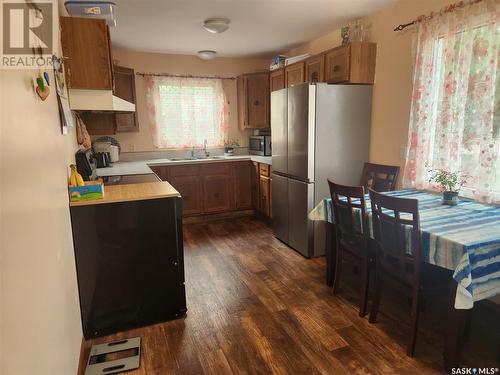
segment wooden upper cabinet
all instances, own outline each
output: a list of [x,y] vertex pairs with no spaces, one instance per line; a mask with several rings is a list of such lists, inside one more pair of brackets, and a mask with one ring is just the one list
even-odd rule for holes
[[61,39],[61,43],[64,59],[65,75],[68,88],[73,89],[113,89],[113,75],[109,29],[105,20],[71,17],[60,17]]
[[293,85],[303,83],[305,82],[305,62],[301,61],[285,67],[285,83],[286,87],[290,87]]
[[305,61],[305,76],[306,82],[314,83],[315,82],[324,82],[325,73],[325,54],[320,55],[311,57]]
[[352,42],[350,44],[333,49],[325,53],[325,80],[329,83],[343,83],[370,84],[374,84],[376,52],[376,44],[364,42]]
[[285,88],[285,74],[284,69],[277,69],[279,70],[272,71],[269,76],[270,76],[270,91],[276,91]]
[[254,74],[249,74],[238,77],[237,83],[238,103],[238,113],[239,125],[241,129],[265,129],[269,128],[269,73],[256,73]]
[[[131,103],[136,103],[135,82],[135,73],[133,69],[115,65],[114,68],[114,81],[115,83],[114,94],[119,97]],[[139,130],[137,115],[137,112],[130,113],[116,114],[116,122],[117,132],[138,132]]]

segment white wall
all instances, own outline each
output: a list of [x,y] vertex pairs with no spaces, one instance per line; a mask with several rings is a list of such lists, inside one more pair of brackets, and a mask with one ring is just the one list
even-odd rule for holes
[[53,91],[44,103],[34,94],[31,81],[36,72],[26,70],[0,71],[0,374],[43,374],[52,375],[76,373],[82,335],[80,320],[74,258],[66,183],[67,179],[67,166],[73,161],[76,144],[74,132],[67,136],[61,136],[56,96]]

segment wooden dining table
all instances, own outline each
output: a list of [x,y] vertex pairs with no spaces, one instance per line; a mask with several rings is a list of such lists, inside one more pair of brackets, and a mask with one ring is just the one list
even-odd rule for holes
[[[415,199],[419,200],[419,208],[421,231],[421,244],[423,261],[452,271],[448,309],[447,329],[444,346],[444,364],[448,371],[459,365],[466,314],[474,307],[474,303],[500,294],[500,206],[483,204],[472,200],[461,199],[456,206],[443,205],[441,195],[425,191],[411,190],[402,190],[383,193],[391,196]],[[309,219],[327,222],[327,263],[333,263],[335,249],[334,218],[331,199],[326,197],[309,213]],[[331,284],[333,278],[331,266],[327,266],[327,284]],[[371,218],[371,205],[368,194],[366,197],[367,213]]]

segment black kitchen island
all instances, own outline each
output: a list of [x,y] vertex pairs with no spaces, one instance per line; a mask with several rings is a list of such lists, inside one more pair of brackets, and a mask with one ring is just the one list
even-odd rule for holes
[[70,208],[79,293],[82,324],[85,338],[91,338],[178,318],[186,314],[186,304],[184,278],[182,223],[182,200],[178,192],[167,182],[155,182],[126,185],[105,186],[105,199],[92,201],[70,203]]

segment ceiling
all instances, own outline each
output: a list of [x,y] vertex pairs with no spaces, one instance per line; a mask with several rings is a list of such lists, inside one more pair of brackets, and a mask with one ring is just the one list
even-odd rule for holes
[[[276,52],[284,51],[299,44],[313,39],[339,27],[349,21],[370,14],[398,0],[140,0],[117,0],[117,27],[111,29],[111,38],[114,46],[141,51],[167,53],[194,54],[199,50],[208,49],[216,50],[219,56],[268,56]],[[225,17],[231,20],[230,29],[222,34],[212,34],[204,30],[201,26],[204,20],[211,17]]]

